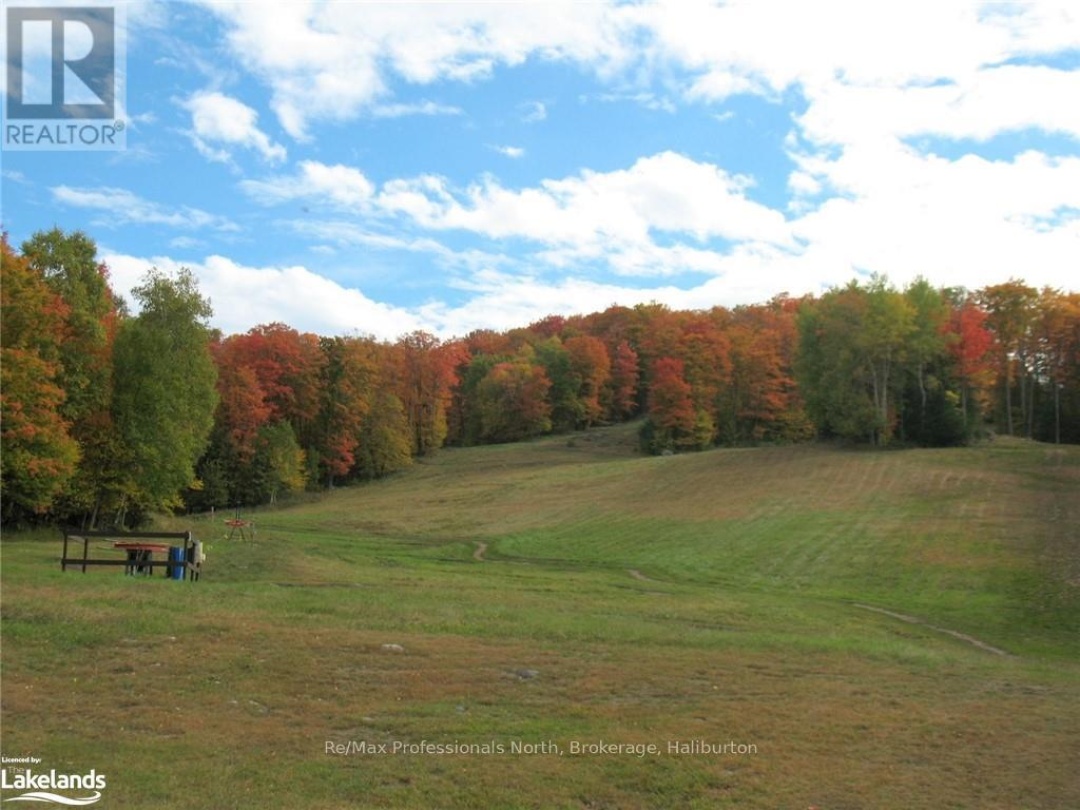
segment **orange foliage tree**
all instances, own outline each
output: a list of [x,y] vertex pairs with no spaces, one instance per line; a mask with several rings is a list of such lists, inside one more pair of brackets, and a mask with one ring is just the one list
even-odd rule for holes
[[66,394],[56,380],[60,370],[60,349],[69,308],[46,284],[41,273],[34,270],[25,258],[15,255],[8,243],[5,233],[0,238],[0,410],[3,451],[0,457],[0,492],[3,498],[5,522],[48,511],[75,471],[79,456],[79,446],[69,433],[69,423],[60,415]]

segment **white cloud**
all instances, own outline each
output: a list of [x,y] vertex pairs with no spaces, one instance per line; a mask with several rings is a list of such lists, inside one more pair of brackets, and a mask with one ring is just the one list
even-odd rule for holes
[[175,249],[192,249],[202,247],[206,244],[202,240],[189,236],[180,236],[169,240],[168,245]]
[[211,229],[221,231],[236,231],[240,228],[229,219],[189,206],[170,208],[144,199],[128,190],[110,187],[82,188],[61,185],[50,188],[55,201],[60,204],[102,211],[102,217],[94,221],[95,225],[111,227],[127,224],[145,224],[187,229]]
[[1068,135],[1080,139],[1080,104],[1059,103],[1062,99],[1080,98],[1080,72],[1060,70],[1042,66],[1006,66],[983,69],[964,82],[925,86],[876,86],[835,83],[816,89],[812,104],[797,121],[805,139],[820,144],[855,144],[891,138],[908,138],[924,135],[960,139],[986,140],[1003,132],[1035,129]]
[[421,327],[423,321],[411,312],[373,301],[358,290],[344,287],[302,266],[270,267],[245,266],[220,255],[212,255],[197,263],[181,263],[169,257],[144,258],[114,253],[103,255],[103,261],[109,266],[114,287],[134,306],[130,292],[150,267],[155,266],[167,273],[174,273],[182,266],[188,267],[198,280],[201,293],[210,299],[214,312],[212,324],[227,334],[244,332],[257,325],[277,321],[283,322],[301,331],[309,331],[325,335],[339,335],[357,332],[389,339]]
[[[527,236],[549,245],[528,258],[535,268],[548,270],[544,277],[476,274],[476,297],[457,311],[441,313],[454,326],[523,323],[547,309],[565,314],[654,299],[675,307],[694,308],[762,302],[782,291],[797,295],[848,282],[859,271],[880,270],[901,286],[924,274],[938,284],[976,288],[1019,275],[1034,284],[1073,288],[1080,251],[1080,157],[1054,158],[1030,151],[1011,160],[991,161],[971,155],[956,161],[924,155],[894,140],[891,147],[845,149],[837,159],[803,179],[809,189],[821,174],[839,194],[787,223],[775,212],[739,198],[739,183],[714,168],[667,153],[640,161],[625,172],[587,174],[515,193],[486,186],[470,191],[464,205],[441,186],[425,195],[430,228],[463,223],[495,237]],[[598,261],[626,277],[697,271],[710,277],[692,288],[594,284],[579,277]],[[645,235],[661,230],[678,235],[710,234],[720,221],[735,243],[725,251],[695,246],[693,240],[663,245]],[[740,217],[726,214],[725,205],[742,212],[741,230],[733,230]],[[595,209],[614,216],[610,223],[591,217]],[[552,270],[578,276],[551,281]],[[613,239],[593,238],[598,234],[614,234]]]
[[[639,160],[626,169],[603,173],[589,171],[519,189],[507,188],[491,178],[457,190],[443,178],[428,176],[388,181],[377,189],[357,169],[306,162],[297,175],[243,184],[252,197],[269,203],[295,199],[336,201],[338,207],[357,216],[355,220],[304,219],[288,227],[322,243],[430,253],[443,263],[462,266],[461,256],[423,232],[465,231],[504,244],[523,239],[536,244],[517,261],[551,271],[584,273],[597,266],[627,277],[657,277],[691,272],[720,277],[760,291],[763,301],[778,289],[802,289],[811,277],[839,283],[861,269],[880,270],[901,281],[925,272],[941,283],[977,286],[979,273],[1001,278],[1026,273],[1037,255],[1039,269],[1063,284],[1080,251],[1075,242],[1076,222],[1061,213],[1080,208],[1080,158],[1051,158],[1032,151],[1009,161],[992,161],[972,156],[955,161],[923,154],[899,141],[879,138],[847,146],[833,157],[795,154],[801,165],[788,180],[795,199],[791,218],[748,198],[752,180],[668,151]],[[476,251],[471,267],[506,263],[506,258]]]
[[330,201],[336,206],[351,209],[360,209],[370,201],[374,190],[372,183],[357,169],[340,164],[328,165],[316,161],[306,160],[300,162],[298,172],[292,176],[282,176],[261,180],[243,180],[240,185],[244,192],[260,203],[268,205],[292,200],[305,199],[316,201]]
[[677,66],[687,99],[715,103],[735,94],[754,93],[778,100],[783,92],[796,87],[806,102],[806,111],[796,122],[805,138],[818,143],[849,144],[880,137],[908,137],[921,134],[986,140],[1002,132],[1033,128],[1080,137],[1080,106],[1069,102],[1080,95],[1080,73],[1036,64],[1007,64],[1014,60],[1080,48],[1080,11],[1074,4],[1030,1],[1016,4],[915,2],[878,4],[849,0],[828,0],[824,3],[784,4],[781,12],[774,3],[732,3],[720,6],[701,0],[664,0],[629,10],[639,30],[650,32],[645,49],[652,64]]
[[812,244],[830,248],[845,267],[871,269],[888,274],[900,283],[922,273],[937,283],[981,287],[987,280],[1021,276],[1034,282],[1070,286],[1080,254],[1077,222],[1060,213],[1080,209],[1080,157],[1053,158],[1034,152],[1024,153],[1012,160],[991,161],[970,154],[956,161],[921,154],[894,141],[891,149],[846,149],[841,157],[825,166],[826,180],[848,197],[831,199],[793,223],[794,232]]
[[372,116],[376,118],[396,118],[413,115],[430,116],[454,116],[464,114],[459,107],[445,105],[430,101],[423,101],[415,103],[402,103],[378,104],[371,109]]
[[192,114],[192,140],[199,152],[209,159],[226,163],[232,158],[228,148],[239,147],[253,149],[269,162],[276,162],[286,159],[286,150],[282,145],[275,143],[257,126],[258,114],[254,109],[235,99],[218,92],[203,91],[195,94],[180,102],[180,106]]
[[369,247],[381,250],[396,250],[429,253],[445,259],[450,259],[455,254],[436,240],[424,237],[412,238],[405,236],[397,236],[373,231],[353,222],[337,220],[312,219],[286,221],[284,225],[299,234],[325,242],[329,242],[342,246],[358,246]]
[[467,284],[457,284],[472,295],[462,304],[454,307],[437,301],[406,309],[374,301],[359,290],[343,286],[300,265],[284,267],[250,267],[215,254],[200,262],[181,262],[166,256],[146,258],[104,251],[102,258],[110,269],[112,286],[135,308],[131,292],[151,266],[172,274],[184,265],[196,275],[201,293],[210,299],[214,313],[211,324],[227,334],[242,333],[259,324],[280,321],[297,329],[322,335],[369,334],[389,341],[420,328],[446,338],[462,336],[477,328],[510,329],[551,314],[583,314],[602,310],[613,304],[629,306],[657,300],[675,307],[701,307],[713,305],[712,292],[705,287],[685,292],[674,287],[630,288],[570,278],[545,281],[526,275],[514,276],[491,270],[477,272]]
[[521,120],[525,123],[537,123],[546,119],[548,114],[547,107],[543,102],[534,100],[518,105],[521,112]]
[[736,92],[755,91],[777,93],[797,83],[811,89],[838,81],[856,85],[896,86],[967,75],[980,66],[996,63],[1026,47],[1015,30],[1031,23],[1045,30],[1051,23],[1034,21],[1036,2],[1017,5],[1021,22],[981,18],[977,3],[938,3],[931,0],[915,0],[911,3],[869,4],[853,0],[831,0],[811,4],[735,3],[719,6],[697,0],[669,0],[635,8],[634,14],[642,27],[653,32],[654,57],[675,63],[698,76],[689,92],[701,97],[718,98]]
[[491,272],[479,275],[470,288],[475,294],[461,306],[451,307],[441,304],[428,304],[417,309],[417,315],[429,324],[431,330],[445,337],[463,336],[474,330],[486,328],[504,330],[525,325],[551,314],[572,315],[601,311],[614,304],[630,306],[655,300],[665,302],[678,300],[683,293],[674,287],[643,289],[626,288],[574,278],[565,278],[553,281],[543,281],[527,276],[510,276]]
[[525,149],[520,147],[505,145],[501,146],[493,146],[492,149],[501,154],[512,159],[517,159],[523,157],[525,153]]
[[271,87],[273,108],[286,131],[296,139],[307,138],[311,120],[348,120],[385,99],[392,79],[423,85],[445,80],[468,82],[488,77],[496,67],[521,65],[530,57],[586,64],[601,74],[615,72],[632,53],[619,24],[623,13],[615,5],[562,2],[517,4],[491,3],[428,3],[419,11],[409,4],[319,3],[309,1],[275,5],[272,14],[262,4],[205,2],[208,9],[227,22],[229,47],[244,66]]
[[378,196],[378,204],[386,211],[406,214],[423,227],[438,229],[461,229],[497,239],[525,238],[556,248],[564,262],[576,255],[589,257],[610,253],[622,258],[613,265],[640,269],[646,263],[626,261],[635,250],[660,263],[653,268],[654,274],[684,269],[705,269],[699,261],[689,268],[678,266],[679,257],[694,254],[686,247],[664,251],[655,246],[653,235],[661,232],[688,238],[700,244],[714,238],[791,245],[791,236],[783,215],[745,197],[750,178],[730,175],[715,165],[697,162],[676,153],[666,152],[636,161],[630,168],[606,173],[585,171],[574,177],[543,181],[536,187],[511,191],[490,178],[455,195],[441,178],[427,177],[387,182]]
[[675,113],[678,109],[671,99],[664,97],[657,97],[654,93],[645,91],[632,92],[602,93],[595,96],[596,100],[605,103],[622,103],[629,102],[650,110],[671,113]]
[[158,116],[152,111],[148,111],[140,114],[128,115],[125,120],[129,123],[137,127],[143,125],[151,125],[158,122]]

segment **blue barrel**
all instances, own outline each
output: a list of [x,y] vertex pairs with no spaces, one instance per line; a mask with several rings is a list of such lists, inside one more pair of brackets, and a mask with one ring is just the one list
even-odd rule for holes
[[184,577],[184,569],[185,555],[183,547],[171,546],[168,553],[168,559],[170,563],[176,562],[178,564],[169,566],[170,575],[173,580],[182,580]]

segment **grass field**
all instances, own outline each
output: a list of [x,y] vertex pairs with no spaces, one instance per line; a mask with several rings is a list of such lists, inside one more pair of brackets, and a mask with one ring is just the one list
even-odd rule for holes
[[123,577],[117,569],[59,572],[60,534],[8,535],[2,544],[3,756],[40,756],[44,770],[107,775],[102,808],[821,808],[1072,808],[1080,799],[1080,450],[1004,440],[971,449],[870,452],[811,446],[730,450],[663,458],[638,456],[631,426],[508,446],[446,451],[391,480],[338,492],[302,505],[256,514],[256,542],[224,541],[224,526],[200,516],[158,528],[192,528],[209,546],[205,578],[196,585]]

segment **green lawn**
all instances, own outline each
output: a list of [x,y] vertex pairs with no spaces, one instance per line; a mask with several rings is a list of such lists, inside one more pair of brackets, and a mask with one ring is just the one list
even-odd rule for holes
[[1080,806],[1080,741],[1080,450],[1005,440],[972,449],[868,452],[810,446],[730,450],[651,459],[634,454],[632,426],[519,445],[445,451],[397,478],[257,515],[256,542],[227,541],[220,519],[165,520],[159,528],[192,528],[210,547],[205,577],[196,585],[124,577],[115,569],[60,573],[56,532],[3,537],[3,755],[41,757],[42,768],[106,774],[103,807],[160,808],[294,807],[537,808],[1062,808]]

